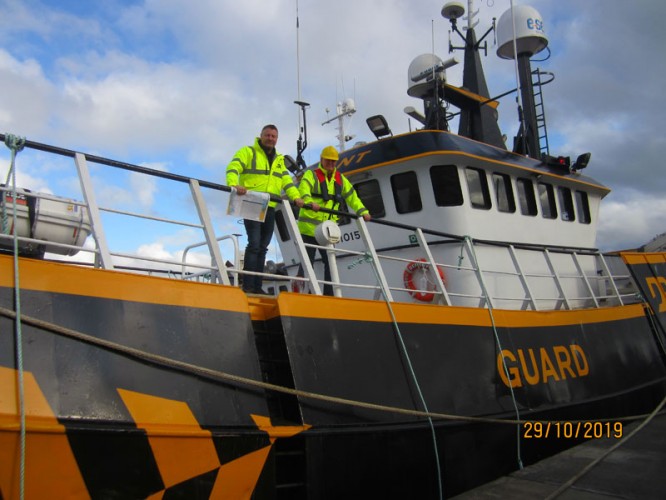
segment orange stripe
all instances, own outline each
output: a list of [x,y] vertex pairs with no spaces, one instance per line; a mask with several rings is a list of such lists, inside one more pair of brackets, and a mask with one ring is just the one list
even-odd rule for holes
[[666,262],[666,253],[650,253],[628,252],[622,252],[621,255],[626,264],[658,264]]
[[[142,275],[118,271],[111,271],[21,258],[19,272],[21,288],[27,290],[69,294],[138,302],[241,312],[249,312],[246,295],[239,288],[213,284],[189,282],[181,280]],[[11,257],[0,255],[0,287],[14,287],[13,261]]]
[[[281,313],[286,316],[317,319],[335,319],[356,321],[393,322],[386,303],[367,300],[336,298],[290,293],[281,293],[277,299]],[[493,310],[495,324],[500,327],[525,327],[558,326],[586,323],[597,323],[629,319],[644,316],[641,304],[628,305],[630,306],[564,311],[533,311]],[[491,326],[490,312],[486,309],[420,304],[393,303],[392,307],[398,323],[430,324],[437,325]]]

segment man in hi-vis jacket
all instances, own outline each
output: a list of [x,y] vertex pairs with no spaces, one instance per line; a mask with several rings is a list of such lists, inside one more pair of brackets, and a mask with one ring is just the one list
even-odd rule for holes
[[[299,208],[303,206],[303,201],[285,165],[283,155],[277,153],[275,146],[278,138],[278,131],[276,125],[267,125],[262,128],[260,137],[256,138],[254,145],[241,148],[234,156],[226,170],[226,184],[236,189],[238,195],[245,195],[248,190],[258,191],[280,196],[283,190]],[[243,270],[263,273],[267,251],[274,231],[275,209],[277,202],[270,200],[264,222],[244,219],[248,242],[245,252]],[[247,293],[265,294],[262,287],[263,276],[246,274],[243,278],[243,290]]]
[[[318,225],[327,220],[337,221],[339,216],[318,211],[322,208],[333,210],[339,210],[340,204],[344,201],[347,207],[366,221],[371,219],[370,213],[361,200],[349,180],[339,172],[336,166],[339,156],[337,150],[332,146],[327,146],[322,151],[319,164],[316,169],[306,171],[299,184],[300,197],[312,208],[304,207],[299,210],[298,224],[299,230],[303,238],[304,243],[316,244],[315,231]],[[331,281],[330,268],[327,254],[325,250],[319,249],[324,267],[324,281]],[[317,248],[306,247],[309,258],[313,262]],[[333,287],[327,283],[324,287],[324,295],[333,295]]]

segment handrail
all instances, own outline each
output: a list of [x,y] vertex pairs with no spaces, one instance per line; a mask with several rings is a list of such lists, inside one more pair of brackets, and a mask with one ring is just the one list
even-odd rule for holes
[[[238,270],[240,263],[240,252],[238,243],[238,239],[237,235],[233,234],[215,238],[218,243],[225,240],[230,239],[232,242],[234,249],[234,262],[233,266]],[[185,276],[186,261],[187,255],[189,251],[195,248],[207,245],[206,241],[197,243],[186,246],[181,260],[182,266],[181,270],[182,276]]]
[[[493,306],[494,301],[517,301],[534,310],[540,310],[539,304],[557,302],[569,309],[590,300],[595,307],[603,307],[609,299],[624,305],[625,299],[635,294],[633,279],[628,273],[613,275],[602,253],[596,248],[570,247],[477,239],[383,219],[372,219],[370,223],[413,233],[416,239],[414,244],[376,249],[364,220],[356,214],[322,208],[322,212],[350,218],[355,221],[362,236],[363,251],[335,248],[329,250],[342,259],[352,257],[365,257],[375,268],[378,284],[358,283],[331,283],[337,288],[384,289],[389,295],[389,300],[396,300],[389,294],[415,292],[388,281],[384,264],[389,261],[419,262],[392,254],[398,249],[421,248],[431,269],[443,268],[476,275],[481,293],[452,289],[434,272],[435,289],[426,291],[446,306],[462,299],[478,299],[480,305]],[[79,206],[85,206],[90,215],[103,211],[203,229],[207,241],[187,246],[179,263],[173,260],[111,252],[103,245],[101,220],[91,220],[97,245],[96,249],[84,248],[47,241],[51,245],[93,253],[107,266],[111,266],[111,256],[117,256],[164,263],[179,266],[184,280],[187,255],[192,248],[207,245],[211,256],[211,265],[207,266],[191,263],[186,265],[217,274],[222,283],[230,284],[229,275],[256,274],[240,269],[240,263],[238,238],[234,235],[215,236],[200,187],[229,193],[233,188],[224,185],[47,145],[25,140],[25,147],[73,158],[87,173],[87,161],[190,185],[192,198],[201,220],[198,224],[96,206],[95,197],[86,197],[93,188],[90,180],[82,180],[81,187],[87,202],[67,201]],[[282,202],[289,230],[295,244],[299,261],[303,263],[305,277],[283,276],[264,273],[264,277],[309,282],[314,293],[321,294],[319,284],[324,282],[316,277],[306,252],[307,245],[303,242],[288,200],[272,195],[271,200]],[[487,246],[505,248],[514,269],[481,267],[475,255]],[[469,265],[438,262],[431,248],[442,243],[462,244],[461,251],[466,250]],[[538,273],[523,267],[522,257],[517,256],[518,251],[540,253],[550,269],[547,273]],[[507,294],[491,287],[489,293],[486,282],[501,276],[519,281],[524,294]],[[232,240],[234,253],[232,270],[225,267],[219,243],[224,240]],[[575,272],[567,272],[560,275],[557,266],[552,261],[555,255],[571,256]],[[549,280],[556,293],[545,291],[538,296],[532,289],[531,280]],[[579,259],[594,257],[596,263],[595,274],[587,275]],[[568,297],[567,284],[573,280],[581,285],[582,291]],[[30,191],[28,195],[59,201],[64,199]],[[38,244],[44,240],[18,237],[19,241]],[[629,292],[620,291],[621,282],[629,287]],[[428,241],[429,237],[441,239],[436,241]],[[8,191],[0,185],[0,192]]]

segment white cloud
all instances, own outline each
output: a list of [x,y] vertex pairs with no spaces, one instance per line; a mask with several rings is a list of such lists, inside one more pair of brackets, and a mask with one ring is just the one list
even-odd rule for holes
[[666,221],[664,217],[666,213],[666,201],[663,197],[637,196],[632,201],[622,202],[611,201],[607,200],[601,205],[600,222],[597,240],[599,248],[603,250],[615,250],[636,248],[646,243],[655,236],[666,231]]
[[[202,0],[195,3],[178,0],[115,1],[60,5],[52,2],[0,0],[0,86],[0,131],[26,135],[30,139],[141,164],[149,160],[172,172],[224,183],[224,168],[238,147],[250,143],[265,123],[274,122],[280,127],[279,149],[294,156],[298,132],[296,35],[296,13],[294,0]],[[666,121],[659,109],[666,63],[661,53],[666,36],[659,22],[666,13],[662,0],[643,1],[629,16],[622,2],[594,0],[586,2],[534,0],[546,22],[552,56],[547,62],[532,64],[555,72],[556,80],[544,89],[547,119],[556,154],[574,155],[591,150],[593,159],[585,173],[615,190],[602,204],[598,246],[612,248],[645,243],[640,238],[658,233],[665,207],[658,201],[666,186],[660,171]],[[311,103],[308,113],[309,146],[305,160],[314,162],[322,146],[337,143],[335,125],[320,126],[329,116],[325,111],[347,96],[355,98],[358,110],[350,130],[357,140],[370,140],[364,117],[380,113],[386,116],[395,134],[407,130],[408,121],[401,109],[421,104],[406,95],[408,65],[415,56],[430,51],[434,35],[435,53],[447,59],[449,25],[440,15],[441,4],[403,0],[341,0],[337,2],[299,2],[301,98]],[[98,177],[100,204],[149,210],[164,203],[160,182],[129,175],[123,183],[110,183]],[[22,185],[50,192],[70,191],[78,182],[73,174],[53,176],[60,163],[29,161],[18,170]],[[490,34],[488,55],[483,61],[491,94],[504,92],[514,85],[512,63],[497,59]],[[226,197],[205,193],[218,230],[245,233],[241,224],[223,222]],[[510,137],[517,124],[514,95],[503,99],[498,111]],[[491,17],[501,15],[509,3],[500,1],[480,4],[482,19],[478,35]],[[450,83],[462,83],[461,65],[447,71]]]

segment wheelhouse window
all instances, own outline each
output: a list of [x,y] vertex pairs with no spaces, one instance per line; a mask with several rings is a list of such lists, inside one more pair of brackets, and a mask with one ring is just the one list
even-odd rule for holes
[[517,187],[519,204],[522,215],[535,216],[537,215],[537,206],[533,183],[531,179],[525,178],[518,178],[516,183]]
[[430,167],[430,174],[436,206],[459,206],[463,204],[463,199],[461,186],[458,172],[458,168],[454,165],[438,165]]
[[484,209],[488,210],[492,207],[485,171],[475,168],[467,167],[465,171],[467,181],[471,204],[473,208]]
[[560,186],[558,189],[558,196],[560,204],[560,212],[561,219],[565,221],[569,221],[573,222],[575,218],[574,208],[572,195],[570,189],[565,187]]
[[492,176],[496,199],[497,209],[502,212],[513,213],[516,211],[515,200],[511,183],[511,179],[508,175],[499,173],[493,173]]
[[586,192],[577,190],[575,193],[576,210],[578,215],[578,222],[585,224],[591,224],[591,217],[589,205],[588,195]]
[[555,202],[554,190],[552,185],[547,183],[539,182],[537,186],[541,208],[542,215],[544,218],[553,219],[557,218],[557,210]]
[[373,218],[381,218],[386,216],[385,209],[378,181],[374,179],[357,183],[354,187],[360,199],[361,199]]
[[422,209],[422,203],[418,186],[417,177],[415,172],[411,171],[391,176],[391,184],[396,208],[397,212],[401,214],[419,211]]
[[[380,218],[385,217],[385,209],[378,181],[374,179],[366,181],[364,181],[353,185],[359,198],[361,199],[373,218]],[[347,216],[340,216],[338,223],[340,226],[348,224],[351,222],[351,218]],[[340,208],[345,210],[343,211],[348,211],[348,207],[345,206]]]

